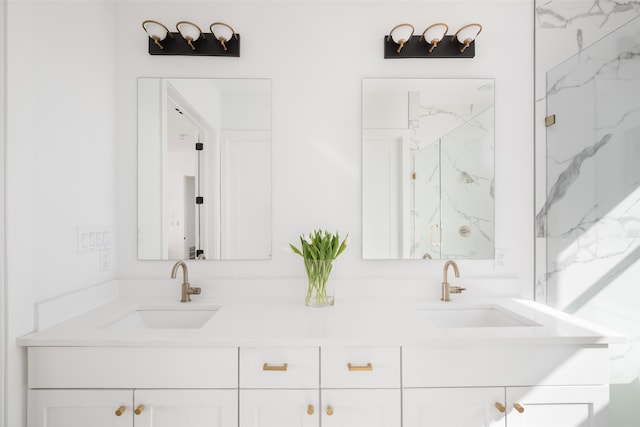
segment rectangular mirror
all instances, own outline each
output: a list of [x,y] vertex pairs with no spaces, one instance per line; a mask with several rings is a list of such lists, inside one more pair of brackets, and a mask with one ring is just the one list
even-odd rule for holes
[[363,79],[363,259],[493,259],[494,253],[494,79]]
[[142,260],[205,259],[271,259],[271,81],[266,79],[143,78],[138,80],[138,258]]

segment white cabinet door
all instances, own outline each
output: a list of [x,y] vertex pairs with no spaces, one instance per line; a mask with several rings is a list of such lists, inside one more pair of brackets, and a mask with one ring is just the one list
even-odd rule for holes
[[135,390],[133,407],[135,427],[237,427],[237,390],[203,390]]
[[240,390],[240,427],[319,427],[319,391],[315,389],[292,389],[286,390],[268,389],[254,390]]
[[505,422],[504,404],[505,400],[505,390],[501,387],[482,387],[478,388],[420,388],[403,390],[403,427],[505,427]]
[[29,427],[133,427],[133,410],[131,404],[133,400],[133,392],[129,390],[29,390],[28,395],[29,402],[28,421]]
[[321,391],[321,414],[323,427],[401,427],[401,394],[400,389],[331,389]]
[[540,386],[538,387],[507,387],[507,427],[609,427],[609,421],[607,408],[609,400],[609,386]]

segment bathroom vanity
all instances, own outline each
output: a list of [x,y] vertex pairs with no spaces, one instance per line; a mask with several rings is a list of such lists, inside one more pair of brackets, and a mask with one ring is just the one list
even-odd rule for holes
[[447,303],[430,300],[340,300],[333,308],[307,308],[299,301],[272,301],[198,298],[185,305],[172,298],[118,297],[107,304],[59,324],[20,338],[20,345],[28,347],[29,427],[106,426],[226,426],[230,427],[307,426],[378,426],[382,427],[455,426],[608,426],[608,344],[623,338],[533,302],[511,299],[457,300]]

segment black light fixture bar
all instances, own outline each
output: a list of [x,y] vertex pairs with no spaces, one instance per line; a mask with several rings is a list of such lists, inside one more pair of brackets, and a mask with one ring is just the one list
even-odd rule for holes
[[454,39],[455,35],[446,35],[433,51],[429,53],[430,44],[424,39],[420,40],[420,37],[412,36],[403,46],[400,52],[397,53],[398,45],[391,41],[387,41],[389,36],[384,36],[384,59],[391,59],[414,58],[475,58],[475,40],[462,52],[459,51],[465,46]]
[[172,55],[195,56],[217,56],[240,57],[240,34],[236,33],[234,37],[225,42],[227,49],[226,51],[223,46],[217,38],[211,33],[202,33],[204,37],[202,35],[196,40],[192,42],[196,49],[193,50],[179,32],[171,32],[170,35],[160,42],[163,47],[162,49],[156,44],[152,38],[148,38],[148,53],[151,55]]

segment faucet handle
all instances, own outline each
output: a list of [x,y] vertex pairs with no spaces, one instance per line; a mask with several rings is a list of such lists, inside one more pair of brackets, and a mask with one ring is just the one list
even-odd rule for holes
[[449,288],[449,292],[452,293],[459,294],[466,290],[466,288],[457,286],[450,286]]
[[182,297],[180,301],[182,303],[191,301],[191,295],[198,295],[202,292],[200,287],[191,287],[189,283],[185,282],[183,283],[182,284]]

